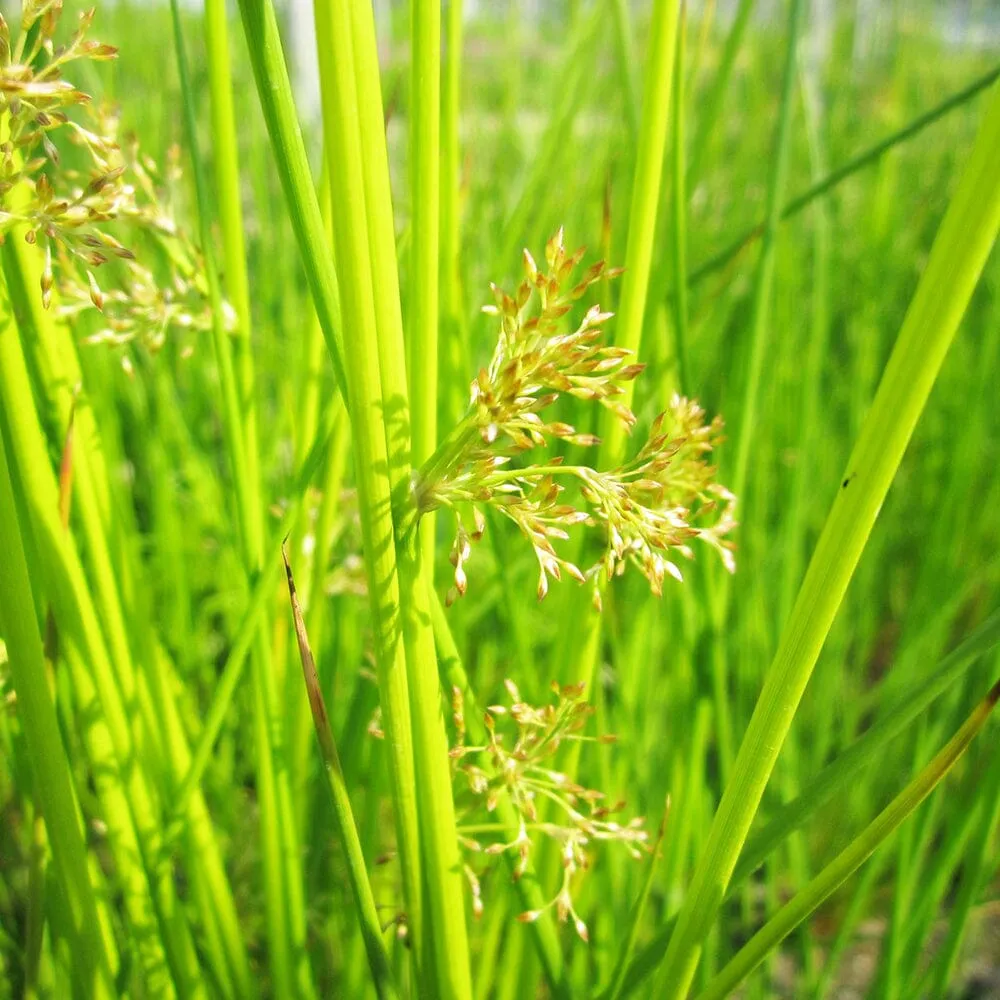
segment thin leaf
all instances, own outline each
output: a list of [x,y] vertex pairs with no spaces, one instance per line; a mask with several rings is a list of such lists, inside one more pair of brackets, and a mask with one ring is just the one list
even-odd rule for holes
[[852,843],[764,926],[711,981],[697,1000],[722,1000],[793,930],[839,887],[916,808],[944,778],[980,731],[1000,698],[999,680],[951,740],[920,773]]
[[327,777],[338,832],[344,851],[356,909],[376,990],[382,1000],[397,997],[387,950],[382,939],[379,919],[365,864],[364,855],[320,683],[295,587],[292,570],[283,544],[282,557],[285,570],[298,647],[315,730]]

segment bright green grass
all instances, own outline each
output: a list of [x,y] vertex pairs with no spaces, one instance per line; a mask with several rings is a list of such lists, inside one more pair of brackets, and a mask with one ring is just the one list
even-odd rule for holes
[[[699,7],[682,16],[598,0],[548,12],[538,23],[506,4],[464,24],[419,2],[418,71],[411,65],[408,5],[379,23],[392,214],[387,209],[379,103],[364,102],[351,132],[351,94],[375,85],[365,4],[317,3],[327,44],[321,119],[301,122],[307,163],[299,147],[279,86],[264,118],[243,22],[266,35],[266,6],[245,0],[242,19],[180,17],[190,74],[184,98],[168,9],[99,9],[94,36],[121,46],[119,61],[89,69],[80,86],[121,102],[122,122],[159,161],[176,141],[186,173],[175,200],[192,234],[208,233],[221,290],[240,314],[241,337],[204,336],[186,358],[176,337],[156,356],[130,348],[134,378],[124,375],[118,350],[80,345],[88,320],[66,329],[37,307],[37,262],[21,242],[3,247],[5,302],[0,340],[0,630],[12,662],[0,662],[0,996],[364,996],[423,995],[469,997],[722,995],[745,974],[747,997],[834,995],[862,951],[877,954],[862,988],[871,997],[943,996],[960,988],[996,933],[999,769],[997,731],[974,712],[998,674],[1000,273],[987,222],[997,203],[997,165],[959,184],[997,87],[981,89],[781,222],[795,196],[993,70],[1000,51],[944,48],[922,6],[892,21],[871,53],[856,58],[854,4],[837,3],[827,52],[817,48],[810,4],[784,3],[774,24],[738,20],[735,36]],[[558,226],[630,274],[599,289],[601,304],[623,313],[608,329],[649,365],[636,387],[637,438],[679,386],[728,423],[719,479],[740,486],[737,575],[726,579],[705,550],[657,600],[631,572],[606,589],[601,619],[567,581],[538,603],[532,550],[503,518],[492,517],[468,564],[469,594],[445,610],[452,522],[441,514],[408,537],[386,504],[410,466],[384,439],[385,400],[408,401],[414,455],[425,459],[465,410],[469,382],[494,349],[496,321],[479,313],[492,280],[510,287],[524,246],[536,255]],[[551,679],[591,681],[592,730],[618,734],[615,746],[583,745],[577,775],[656,827],[671,797],[657,865],[600,847],[573,897],[591,942],[547,914],[527,925],[515,919],[556,892],[559,863],[543,850],[516,886],[502,858],[481,875],[484,914],[477,921],[455,861],[438,706],[435,669],[464,691],[470,742],[481,739],[481,707],[501,701],[508,676],[531,704],[546,702]],[[285,535],[335,745],[316,744],[280,561]],[[58,522],[59,467],[75,383],[81,382],[69,535]],[[354,562],[364,541],[379,548],[378,578],[395,580],[374,617]],[[944,230],[936,267],[928,258],[951,199],[972,211]],[[972,744],[945,779],[942,750],[957,733]],[[38,655],[51,610],[59,643],[51,667]],[[898,337],[895,396],[875,400]],[[762,223],[765,235],[722,261],[716,256]],[[368,735],[381,692],[385,742]],[[443,72],[439,96],[419,73]],[[797,62],[787,59],[797,12]],[[805,600],[796,598],[817,549]],[[408,949],[395,932],[408,912]],[[599,460],[629,447],[613,438]],[[278,49],[255,72],[274,73]],[[196,198],[193,151],[205,189]],[[482,874],[487,858],[463,855]]]

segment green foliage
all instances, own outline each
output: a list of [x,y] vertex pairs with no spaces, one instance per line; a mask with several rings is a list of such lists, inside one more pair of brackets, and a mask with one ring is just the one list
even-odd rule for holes
[[[996,886],[999,770],[990,712],[998,624],[1000,276],[992,246],[999,220],[997,53],[945,42],[930,4],[894,5],[871,38],[853,3],[833,3],[830,21],[794,0],[772,21],[750,0],[725,24],[714,4],[549,3],[533,22],[522,5],[379,4],[316,0],[321,99],[316,121],[295,107],[293,28],[270,3],[242,0],[236,21],[214,0],[201,12],[119,4],[78,15],[55,0],[34,0],[0,32],[0,853],[0,971],[12,995],[561,997],[675,995],[834,996],[863,948],[861,921],[877,929],[879,956],[862,988],[873,996],[949,995],[984,957]],[[290,603],[281,586],[282,540],[300,586]],[[562,228],[625,274],[563,245]],[[690,559],[702,539],[723,557]]]

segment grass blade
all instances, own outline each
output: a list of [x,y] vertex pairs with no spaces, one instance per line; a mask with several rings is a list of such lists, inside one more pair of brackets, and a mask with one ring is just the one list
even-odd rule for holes
[[296,591],[291,567],[283,546],[282,554],[300,657],[315,730],[328,781],[339,836],[344,851],[356,909],[376,990],[381,1000],[390,1000],[397,996],[370,883],[368,877],[362,848],[317,672]]
[[698,996],[698,1000],[719,1000],[730,995],[733,989],[793,930],[842,884],[916,808],[944,778],[981,730],[1000,697],[1000,682],[996,683],[954,737],[920,773],[847,848],[772,918],[735,956]]
[[[1000,76],[1000,65],[979,77],[966,87],[952,95],[933,108],[915,118],[905,126],[864,150],[831,171],[783,206],[779,218],[781,222],[790,219],[856,173],[876,163],[884,154],[913,137],[952,111],[962,106],[991,86]],[[709,275],[723,268],[764,233],[767,224],[762,222],[748,230],[729,245],[689,273],[688,284],[691,288]]]
[[692,981],[704,940],[724,895],[757,807],[806,685],[878,513],[1000,227],[1000,175],[994,154],[1000,143],[1000,92],[993,93],[975,144],[941,226],[878,391],[856,445],[756,707],[667,952],[658,981],[660,996],[682,996]]
[[748,839],[733,875],[733,882],[741,881],[755,870],[770,852],[791,833],[800,827],[826,801],[871,762],[883,747],[925,711],[928,706],[959,679],[983,656],[1000,642],[1000,611],[996,611],[964,640],[957,648],[937,664],[924,681],[916,687],[887,714],[880,718],[853,744],[811,780],[806,791],[793,801],[786,804],[758,832]]

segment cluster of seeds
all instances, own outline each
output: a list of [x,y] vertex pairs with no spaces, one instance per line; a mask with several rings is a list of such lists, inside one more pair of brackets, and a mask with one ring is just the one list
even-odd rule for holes
[[[599,577],[619,575],[629,563],[637,567],[658,595],[666,574],[681,579],[676,557],[692,558],[691,540],[699,538],[717,548],[729,570],[734,568],[732,545],[726,538],[735,525],[735,496],[714,480],[717,471],[708,458],[721,439],[721,420],[704,423],[705,413],[695,402],[675,395],[669,409],[655,420],[645,443],[632,460],[610,471],[564,462],[561,455],[546,461],[525,462],[525,453],[545,447],[552,437],[587,448],[600,444],[596,437],[543,414],[564,395],[597,402],[631,431],[636,417],[620,399],[624,386],[643,370],[627,350],[601,344],[602,327],[612,315],[594,304],[575,328],[566,329],[566,315],[596,281],[617,274],[598,261],[575,282],[571,279],[585,252],[566,253],[561,229],[546,246],[547,273],[540,271],[528,251],[524,253],[525,277],[513,296],[493,287],[496,303],[483,310],[500,318],[500,335],[492,361],[473,381],[469,412],[458,430],[417,480],[415,492],[419,509],[449,508],[456,520],[456,533],[451,555],[455,578],[450,600],[465,593],[467,582],[464,564],[486,527],[481,507],[488,505],[515,523],[533,547],[539,566],[538,597],[546,596],[550,578],[560,579],[563,572],[579,582],[593,584],[595,603],[600,601]],[[557,551],[555,543],[569,541],[569,530],[579,525],[599,530],[604,544],[598,555],[582,567]]]
[[[8,24],[0,15],[0,114],[7,128],[0,150],[0,240],[15,229],[44,252],[41,286],[43,303],[48,308],[57,285],[62,315],[97,309],[105,314],[105,324],[90,340],[117,343],[139,340],[154,350],[161,346],[169,329],[207,329],[211,319],[201,261],[197,251],[161,202],[164,184],[153,161],[141,155],[134,141],[121,146],[116,115],[62,77],[66,67],[77,60],[113,60],[117,49],[87,38],[95,10],[84,11],[71,37],[63,46],[54,43],[62,12],[62,0],[28,0],[23,4],[18,41],[12,46]],[[137,260],[136,242],[142,242],[146,264]],[[99,281],[95,272],[106,265],[107,278]],[[125,242],[113,233],[116,227],[124,230]]]
[[[86,339],[91,343],[123,344],[138,341],[154,352],[161,348],[170,332],[208,333],[213,321],[208,286],[200,253],[170,209],[170,193],[181,179],[179,147],[171,147],[165,171],[140,150],[133,136],[124,143],[126,169],[123,175],[122,196],[114,222],[127,230],[133,243],[143,249],[140,255],[120,256],[107,281],[99,288],[92,273],[81,269],[79,260],[61,252],[60,257],[59,294],[61,315],[75,315],[96,308],[103,314],[103,324]],[[237,327],[237,315],[228,302],[223,301],[223,322],[230,333]],[[108,135],[116,134],[117,124],[112,115],[102,114]]]
[[[618,842],[638,859],[648,850],[648,834],[640,817],[621,824],[613,818],[625,807],[623,801],[608,807],[601,792],[578,785],[569,775],[553,767],[553,758],[564,744],[578,741],[614,742],[614,736],[588,737],[581,732],[593,710],[586,702],[583,684],[564,687],[552,682],[555,702],[537,708],[523,702],[514,681],[505,681],[511,704],[490,706],[484,714],[486,742],[479,746],[467,746],[462,692],[454,688],[452,708],[458,738],[451,754],[463,786],[456,789],[456,801],[462,812],[459,829],[463,845],[472,852],[489,856],[515,854],[514,879],[525,873],[532,851],[544,837],[558,843],[564,872],[558,892],[544,907],[520,914],[519,920],[531,923],[552,908],[560,921],[571,920],[579,936],[587,940],[587,927],[574,908],[572,896],[574,877],[589,866],[588,848],[595,844]],[[518,832],[512,841],[484,843],[478,838],[496,828],[496,823],[476,823],[477,814],[492,815],[501,797],[507,797],[517,817]],[[477,915],[483,910],[479,878],[471,865],[465,866]]]

